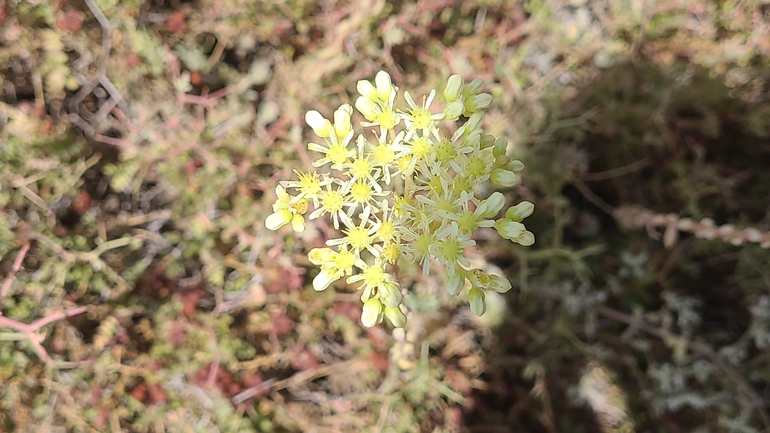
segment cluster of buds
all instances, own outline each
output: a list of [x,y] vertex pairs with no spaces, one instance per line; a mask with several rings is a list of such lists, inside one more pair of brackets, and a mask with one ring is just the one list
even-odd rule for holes
[[273,231],[290,224],[297,233],[305,230],[305,215],[312,206],[309,219],[328,216],[343,236],[326,241],[327,247],[313,249],[308,253],[309,260],[321,269],[313,281],[314,290],[322,291],[344,276],[348,284],[360,282],[363,326],[372,327],[386,318],[396,327],[403,327],[406,321],[400,285],[387,270],[405,260],[422,266],[423,275],[427,277],[431,261],[440,264],[447,273],[446,290],[453,296],[465,293],[472,312],[481,316],[485,311],[485,291],[507,292],[512,286],[507,279],[472,267],[463,250],[476,244],[471,235],[480,227],[494,227],[502,237],[524,246],[534,244],[534,236],[521,222],[534,211],[532,203],[522,202],[508,209],[504,218],[496,218],[506,203],[499,191],[482,200],[476,197],[477,186],[488,181],[497,186],[510,187],[517,183],[517,173],[523,169],[522,163],[506,155],[508,141],[485,133],[483,109],[491,105],[492,95],[481,92],[483,81],[476,79],[466,85],[458,74],[451,76],[443,93],[446,104],[442,112],[434,113],[431,107],[437,93],[433,89],[418,105],[408,92],[404,92],[406,110],[393,108],[399,92],[387,73],[380,70],[374,82],[358,81],[355,107],[366,120],[360,124],[372,133],[355,135],[351,119],[354,108],[347,104],[340,105],[330,121],[313,109],[306,114],[306,121],[323,143],[309,143],[308,149],[321,155],[312,165],[324,171],[296,172],[297,180],[280,182],[276,189],[277,199],[265,225]]

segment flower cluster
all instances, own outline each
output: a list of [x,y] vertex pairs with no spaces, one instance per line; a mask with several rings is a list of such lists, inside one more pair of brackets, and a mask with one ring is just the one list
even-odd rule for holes
[[506,292],[512,286],[507,279],[473,268],[464,255],[465,248],[475,245],[472,235],[479,227],[494,227],[502,237],[525,246],[533,245],[534,237],[521,222],[534,211],[531,203],[523,202],[507,210],[504,218],[496,218],[505,204],[504,196],[497,191],[484,200],[477,198],[474,189],[483,182],[505,187],[514,186],[523,164],[506,156],[507,140],[484,133],[484,109],[491,104],[491,94],[481,93],[483,81],[476,79],[466,85],[460,75],[451,76],[443,93],[446,104],[442,113],[431,109],[436,95],[434,89],[418,103],[408,92],[403,92],[407,107],[403,110],[394,107],[399,91],[387,73],[380,70],[374,82],[358,81],[355,107],[366,120],[360,124],[372,133],[355,135],[351,119],[353,108],[348,103],[338,107],[330,121],[313,109],[306,114],[306,121],[323,143],[309,143],[308,148],[321,156],[312,164],[324,171],[296,172],[297,180],[281,182],[276,189],[277,199],[265,226],[274,231],[289,223],[297,233],[305,229],[304,216],[312,205],[309,220],[327,215],[343,236],[326,241],[327,247],[310,250],[308,258],[321,269],[313,281],[314,290],[323,290],[345,276],[348,283],[361,282],[363,308],[362,323],[369,328],[387,318],[395,327],[403,327],[406,321],[402,305],[402,290],[387,269],[403,260],[419,263],[426,277],[431,261],[440,264],[447,272],[446,290],[452,295],[459,295],[468,284],[466,295],[472,312],[481,316],[485,311],[485,291]]

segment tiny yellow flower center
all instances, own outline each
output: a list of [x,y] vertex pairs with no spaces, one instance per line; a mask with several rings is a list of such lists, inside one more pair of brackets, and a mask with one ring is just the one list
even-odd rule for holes
[[357,158],[351,163],[350,169],[350,173],[353,177],[357,177],[361,178],[366,177],[370,174],[371,169],[371,165],[370,161],[366,158],[361,159]]
[[479,157],[473,156],[469,158],[469,160],[466,173],[469,177],[476,178],[480,177],[491,172],[491,167],[487,165],[483,159]]
[[362,180],[358,180],[352,185],[350,190],[350,194],[354,201],[358,203],[365,203],[370,201],[372,197],[372,193],[371,188],[367,183]]
[[398,119],[396,115],[393,111],[388,109],[389,110],[385,110],[378,114],[376,121],[378,124],[387,130],[393,129],[398,123]]
[[393,214],[398,216],[402,216],[407,215],[408,211],[407,206],[412,204],[411,200],[408,197],[396,195],[394,199],[393,208]]
[[330,161],[334,164],[342,164],[347,160],[348,156],[348,149],[344,144],[340,143],[330,145],[327,155]]
[[471,183],[469,177],[465,176],[457,176],[452,180],[451,186],[454,191],[469,191],[473,188]]
[[349,242],[351,246],[354,250],[361,250],[370,246],[372,242],[371,236],[369,234],[367,229],[362,227],[355,227],[347,231],[346,235]]
[[428,257],[430,253],[429,254],[429,249],[431,245],[435,242],[435,237],[430,233],[424,233],[419,235],[415,241],[415,248],[421,257]]
[[474,277],[478,280],[481,285],[481,287],[487,287],[490,283],[492,279],[489,275],[480,269],[473,269],[473,273]]
[[472,211],[464,211],[460,216],[458,223],[458,227],[459,231],[466,234],[470,234],[474,232],[478,227],[478,222]]
[[429,155],[431,151],[431,146],[427,138],[423,136],[424,137],[419,137],[413,140],[412,144],[412,148],[411,153],[419,160],[423,159]]
[[328,210],[328,212],[333,213],[342,210],[344,202],[344,196],[337,190],[326,191],[327,192],[322,193],[321,198],[321,202],[322,206]]
[[371,156],[373,161],[375,165],[390,165],[395,158],[395,153],[393,150],[391,145],[385,143],[376,146],[372,149]]
[[396,228],[394,224],[390,221],[383,221],[377,231],[378,238],[384,242],[389,242],[393,240],[395,236],[396,232]]
[[381,254],[382,259],[389,263],[395,263],[401,255],[401,252],[397,244],[393,243],[389,243],[382,247]]
[[416,128],[427,128],[431,123],[431,114],[428,109],[422,107],[418,107],[411,111],[411,115],[413,124]]
[[450,263],[455,262],[462,256],[463,250],[460,246],[460,241],[456,238],[450,238],[439,241],[438,245],[436,249],[439,256],[440,256],[445,260]]
[[338,253],[335,258],[334,261],[335,268],[339,270],[345,270],[350,268],[354,265],[356,258],[356,254],[352,251],[347,251],[343,250]]
[[315,196],[321,192],[321,182],[317,173],[315,172],[308,173],[304,173],[294,170],[298,177],[299,187],[301,193],[311,196]]
[[291,205],[290,204],[290,209],[292,209],[295,213],[300,214],[304,214],[307,212],[308,208],[308,201],[304,199],[302,199],[297,202]]
[[381,267],[377,266],[369,266],[364,269],[362,273],[364,285],[373,287],[377,287],[383,285],[387,280],[387,275]]
[[446,139],[442,139],[438,146],[436,148],[436,154],[437,158],[441,163],[446,164],[450,162],[455,158],[457,154],[456,150],[450,141]]
[[454,211],[454,202],[448,198],[444,197],[442,197],[437,200],[436,201],[436,205],[437,209],[445,211],[450,213]]

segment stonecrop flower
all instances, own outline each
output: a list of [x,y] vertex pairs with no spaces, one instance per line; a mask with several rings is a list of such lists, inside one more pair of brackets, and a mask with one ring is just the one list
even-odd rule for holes
[[534,244],[534,235],[526,229],[523,220],[533,213],[534,205],[525,201],[507,209],[503,218],[497,218],[505,204],[505,197],[498,191],[483,199],[476,197],[481,184],[488,181],[497,186],[510,187],[516,184],[523,164],[507,155],[507,140],[487,134],[483,131],[484,110],[492,103],[492,95],[482,92],[483,81],[476,79],[466,85],[459,75],[450,76],[442,93],[445,103],[444,108],[434,108],[437,92],[433,89],[418,102],[409,92],[404,92],[405,108],[395,107],[399,90],[386,72],[380,71],[373,82],[362,80],[357,85],[359,95],[354,105],[364,118],[362,133],[356,135],[351,121],[353,106],[345,103],[335,111],[331,120],[313,109],[306,114],[306,122],[323,143],[309,142],[308,149],[319,154],[313,166],[322,171],[296,172],[297,180],[280,182],[276,189],[277,200],[265,222],[266,229],[277,230],[290,223],[296,233],[306,229],[305,215],[311,206],[310,220],[328,215],[341,236],[326,241],[327,247],[311,249],[307,258],[320,269],[313,281],[314,290],[322,291],[345,276],[348,284],[360,283],[363,326],[374,326],[386,318],[396,327],[404,327],[406,320],[402,289],[388,267],[410,262],[419,264],[426,277],[433,262],[446,270],[446,290],[453,296],[464,294],[472,312],[481,316],[486,310],[485,291],[507,292],[512,284],[505,278],[475,269],[464,255],[464,250],[475,245],[472,235],[479,227],[494,227],[502,237],[524,246]]

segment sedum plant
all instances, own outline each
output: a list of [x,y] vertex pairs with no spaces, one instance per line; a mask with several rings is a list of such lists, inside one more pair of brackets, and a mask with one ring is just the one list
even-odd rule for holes
[[367,120],[360,125],[372,134],[355,134],[351,119],[353,107],[345,103],[336,110],[331,121],[313,109],[306,114],[306,121],[323,143],[309,143],[308,148],[321,156],[312,164],[320,171],[296,172],[297,180],[280,182],[276,189],[277,199],[265,225],[273,231],[290,224],[296,233],[305,230],[305,216],[310,209],[309,219],[328,217],[343,236],[326,241],[327,247],[312,249],[308,255],[310,261],[321,269],[313,281],[314,289],[320,291],[347,275],[347,283],[361,282],[363,308],[361,323],[369,328],[386,318],[397,328],[406,324],[401,289],[388,270],[404,261],[421,264],[423,276],[428,276],[430,261],[438,262],[447,272],[446,290],[453,296],[459,295],[468,282],[467,300],[473,313],[481,316],[485,311],[485,291],[507,292],[512,286],[507,279],[473,268],[464,254],[465,248],[475,245],[472,235],[480,227],[494,227],[502,237],[524,246],[534,244],[534,236],[521,222],[533,212],[533,204],[525,201],[508,209],[503,218],[496,218],[506,203],[499,191],[482,200],[476,196],[478,186],[487,181],[497,186],[510,187],[517,183],[517,172],[523,169],[523,163],[506,156],[507,140],[486,134],[483,129],[484,109],[490,105],[493,96],[481,92],[483,81],[476,79],[466,85],[459,75],[450,76],[443,94],[446,104],[442,112],[436,113],[431,108],[437,92],[433,90],[418,104],[408,91],[403,93],[407,106],[404,110],[393,107],[399,93],[387,72],[379,71],[373,83],[362,79],[357,85],[358,97],[354,106]]

